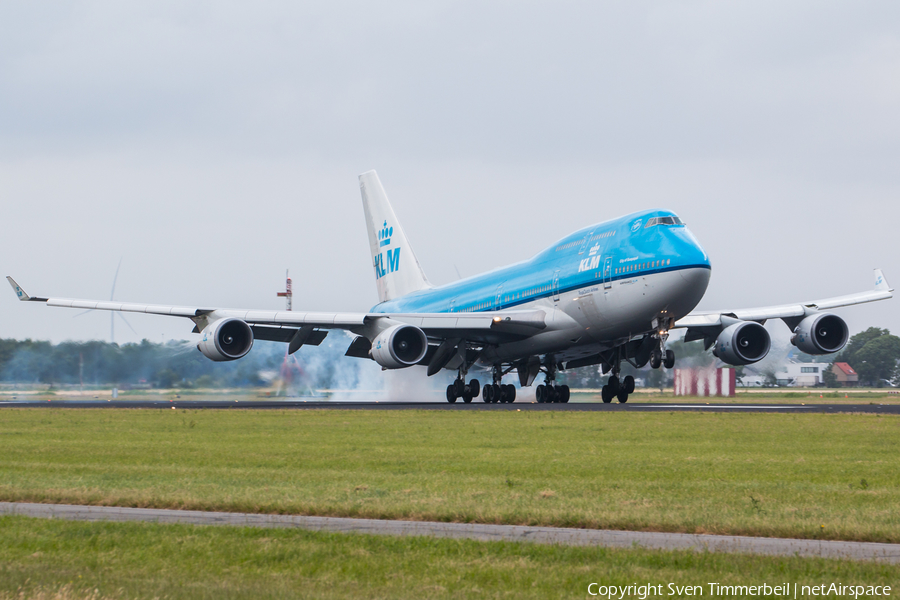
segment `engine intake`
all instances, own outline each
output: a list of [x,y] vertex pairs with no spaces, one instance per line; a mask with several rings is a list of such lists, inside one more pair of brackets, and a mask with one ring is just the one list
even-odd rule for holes
[[755,363],[764,358],[770,350],[771,343],[769,334],[763,326],[754,322],[740,322],[732,325],[723,330],[717,338],[713,354],[725,363],[732,365],[746,365]]
[[206,327],[202,332],[203,336],[197,348],[208,358],[216,362],[236,360],[246,355],[252,347],[254,339],[253,332],[247,323],[238,319],[229,318],[217,320]]
[[794,330],[791,343],[805,353],[815,355],[830,354],[840,351],[847,344],[849,337],[849,330],[845,321],[838,316],[828,313],[818,313],[806,317]]
[[427,337],[422,330],[414,326],[401,324],[388,328],[375,337],[372,343],[371,356],[378,364],[387,369],[396,369],[409,367],[419,362],[425,355],[428,348]]

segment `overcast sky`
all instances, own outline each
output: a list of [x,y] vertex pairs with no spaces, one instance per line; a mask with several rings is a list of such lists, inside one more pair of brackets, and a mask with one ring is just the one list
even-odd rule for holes
[[[686,221],[712,258],[713,276],[702,309],[734,308],[808,300],[870,289],[875,266],[900,286],[900,5],[895,2],[253,2],[41,2],[0,2],[0,267],[32,294],[107,300],[120,258],[116,300],[210,307],[279,309],[285,269],[292,270],[297,310],[366,311],[377,301],[356,175],[375,168],[431,282],[442,284],[530,256],[575,229],[644,208],[672,208]],[[109,339],[109,316],[19,303],[9,289],[0,295],[0,337],[51,339]],[[191,339],[192,322],[166,317],[128,316],[136,332],[117,324],[116,341]],[[900,330],[896,300],[839,311],[854,333],[871,325]]]

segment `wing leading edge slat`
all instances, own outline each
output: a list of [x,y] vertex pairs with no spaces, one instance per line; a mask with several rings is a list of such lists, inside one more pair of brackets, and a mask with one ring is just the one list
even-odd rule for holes
[[812,311],[826,310],[889,299],[893,297],[893,292],[880,269],[875,269],[875,288],[870,291],[802,303],[763,307],[721,311],[706,311],[689,314],[675,323],[675,328],[689,328],[689,329],[721,326],[723,317],[749,321],[763,322],[770,319],[802,317]]

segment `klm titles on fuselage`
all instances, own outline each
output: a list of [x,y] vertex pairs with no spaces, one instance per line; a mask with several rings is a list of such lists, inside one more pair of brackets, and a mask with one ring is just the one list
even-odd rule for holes
[[[401,247],[391,249],[390,247],[386,252],[381,252],[375,256],[374,265],[377,280],[389,273],[395,272],[399,270],[399,259]],[[385,247],[390,245],[393,232],[393,228],[388,226],[385,220],[382,230],[378,231],[379,247]]]
[[581,272],[598,269],[600,264],[601,256],[597,254],[599,249],[599,244],[595,244],[589,251],[589,257],[581,260],[579,264],[578,272]]

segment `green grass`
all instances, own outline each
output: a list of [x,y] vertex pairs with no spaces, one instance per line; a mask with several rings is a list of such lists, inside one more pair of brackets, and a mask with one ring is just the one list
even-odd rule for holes
[[[710,397],[674,396],[672,390],[661,392],[657,389],[639,388],[629,397],[629,402],[723,404],[752,404],[771,403],[792,405],[809,404],[895,404],[900,403],[900,393],[889,389],[846,389],[838,390],[821,388],[801,389],[754,389],[744,390],[739,388],[734,397]],[[573,390],[570,402],[601,402],[599,392],[592,390]]]
[[736,585],[789,582],[809,586],[831,581],[867,585],[897,585],[899,567],[883,564],[831,560],[702,553],[565,547],[516,543],[336,534],[289,530],[124,523],[89,523],[7,517],[0,519],[0,598],[93,598],[286,598],[534,598],[585,597],[590,582],[622,586],[636,583],[660,585],[701,585],[709,596],[708,582]]
[[9,500],[404,519],[520,524],[900,542],[900,468],[900,417],[867,415],[561,412],[347,411],[242,411],[5,409],[0,412],[0,499]]

